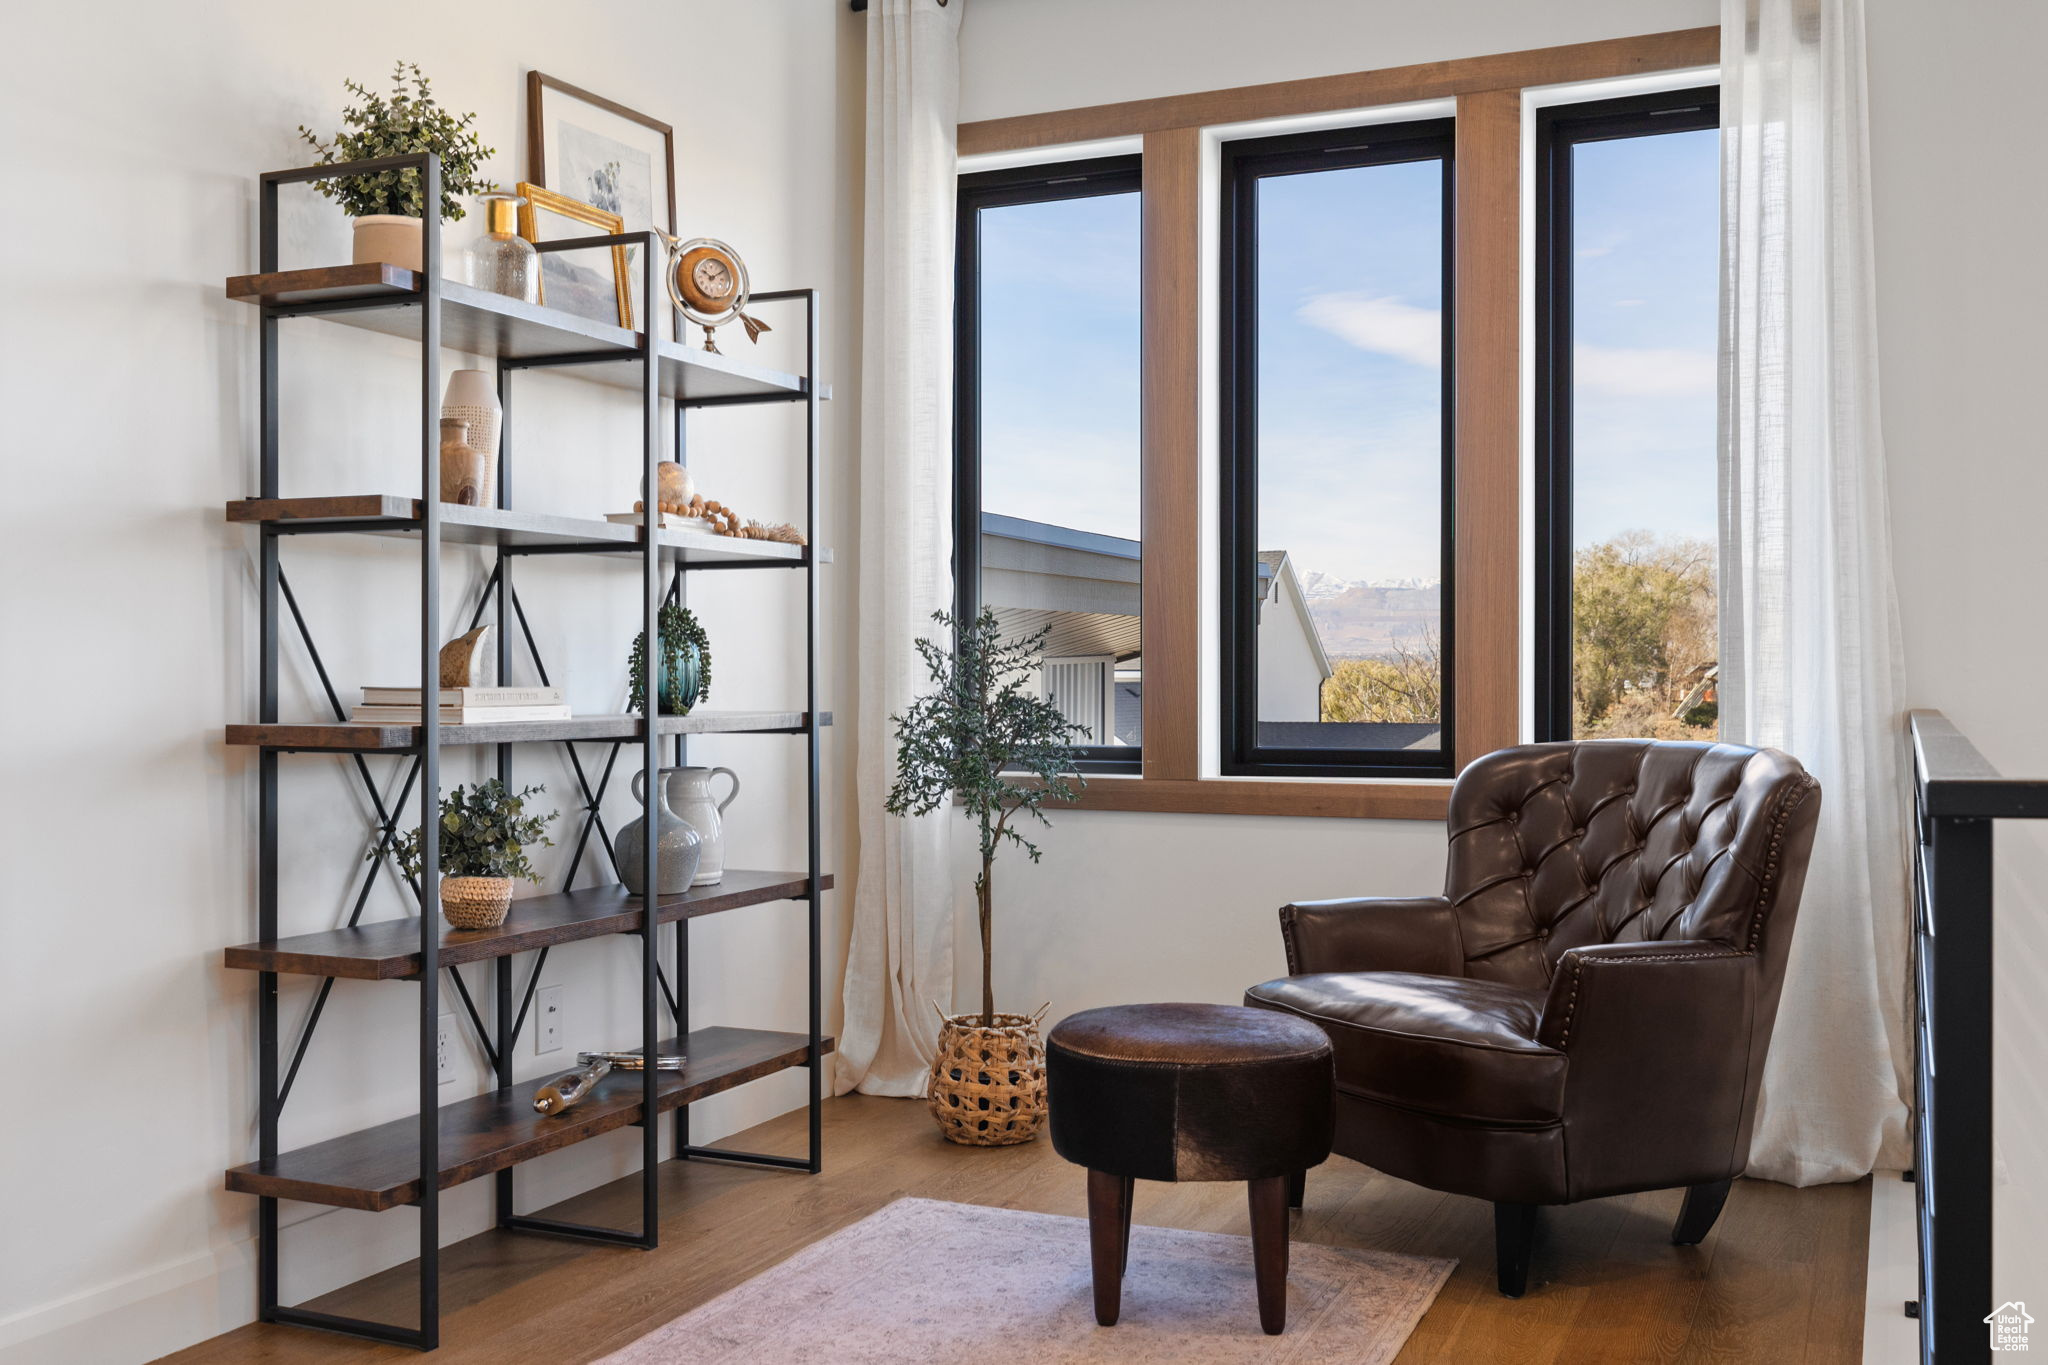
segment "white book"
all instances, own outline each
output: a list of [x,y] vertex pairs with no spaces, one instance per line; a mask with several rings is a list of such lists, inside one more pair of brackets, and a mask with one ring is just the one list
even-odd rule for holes
[[[573,718],[571,710],[566,704],[553,706],[441,707],[437,716],[442,724],[472,725],[529,721],[565,720]],[[351,721],[359,723],[404,724],[421,724],[422,714],[419,707],[379,705],[361,705],[351,711]]]
[[[550,686],[524,687],[465,687],[440,689],[438,703],[442,707],[496,707],[561,705],[564,701],[562,688]],[[363,705],[400,706],[418,708],[422,690],[417,687],[363,687],[362,692]]]

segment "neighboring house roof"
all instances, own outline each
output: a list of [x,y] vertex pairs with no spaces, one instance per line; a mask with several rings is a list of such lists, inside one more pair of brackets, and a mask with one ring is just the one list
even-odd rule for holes
[[1436,723],[1291,721],[1260,721],[1258,725],[1258,741],[1263,747],[1313,749],[1437,749],[1441,742],[1441,725]]
[[[1009,634],[1026,634],[1048,630],[1045,651],[1048,658],[1110,655],[1122,663],[1140,653],[1140,545],[1134,540],[986,512],[982,516],[982,597]],[[1275,581],[1285,581],[1293,590],[1284,594],[1305,634],[1323,678],[1333,671],[1285,550],[1257,552],[1258,596],[1263,603]]]
[[1257,594],[1260,603],[1274,597],[1285,601],[1295,614],[1308,641],[1321,675],[1325,680],[1333,675],[1334,670],[1321,641],[1319,632],[1293,569],[1289,553],[1283,550],[1265,550],[1256,553],[1258,583]]

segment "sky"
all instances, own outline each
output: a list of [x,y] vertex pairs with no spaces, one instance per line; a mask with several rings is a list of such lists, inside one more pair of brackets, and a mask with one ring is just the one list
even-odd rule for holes
[[[1370,582],[1439,578],[1441,571],[1441,389],[1442,165],[1431,161],[1272,177],[1260,181],[1259,548],[1289,550],[1299,573]],[[1712,540],[1715,529],[1715,372],[1718,227],[1718,134],[1710,130],[1580,145],[1575,151],[1575,538],[1584,546],[1632,529]],[[982,449],[985,510],[1135,539],[1138,531],[1139,212],[1136,193],[982,210]]]

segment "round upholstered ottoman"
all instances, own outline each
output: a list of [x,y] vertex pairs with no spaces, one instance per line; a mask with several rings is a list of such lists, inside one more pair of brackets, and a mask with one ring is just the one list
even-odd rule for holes
[[1301,1175],[1330,1155],[1334,1126],[1332,1048],[1324,1031],[1300,1017],[1235,1006],[1173,1003],[1121,1006],[1084,1011],[1059,1022],[1045,1041],[1051,1137],[1058,1155],[1087,1169],[1094,1297],[1098,1321],[1106,1327],[1117,1322],[1128,1244],[1134,1181],[1247,1181],[1261,1324],[1268,1334],[1284,1329],[1288,1206],[1297,1202]]

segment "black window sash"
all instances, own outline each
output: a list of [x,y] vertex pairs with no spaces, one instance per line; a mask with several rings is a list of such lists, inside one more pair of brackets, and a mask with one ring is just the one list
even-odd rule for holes
[[[1454,513],[1453,181],[1454,127],[1450,119],[1377,125],[1225,143],[1222,164],[1223,197],[1220,364],[1222,635],[1223,771],[1229,775],[1449,777],[1454,766]],[[1441,161],[1443,178],[1441,429],[1442,496],[1440,538],[1442,717],[1437,750],[1312,748],[1278,748],[1259,744],[1257,714],[1256,564],[1258,515],[1257,420],[1257,187],[1268,177],[1423,161]]]
[[1572,507],[1574,221],[1571,150],[1582,143],[1718,128],[1718,88],[1705,87],[1611,100],[1548,107],[1537,110],[1535,137],[1535,341],[1534,736],[1538,741],[1574,739],[1572,650],[1574,535]]
[[[977,613],[981,605],[981,561],[982,491],[980,435],[980,211],[986,209],[1141,191],[1141,159],[1137,156],[1117,156],[968,174],[959,177],[956,234],[954,420],[954,547],[955,615],[964,619]],[[1077,749],[1077,768],[1082,772],[1135,773],[1141,770],[1142,745],[1084,745]]]

